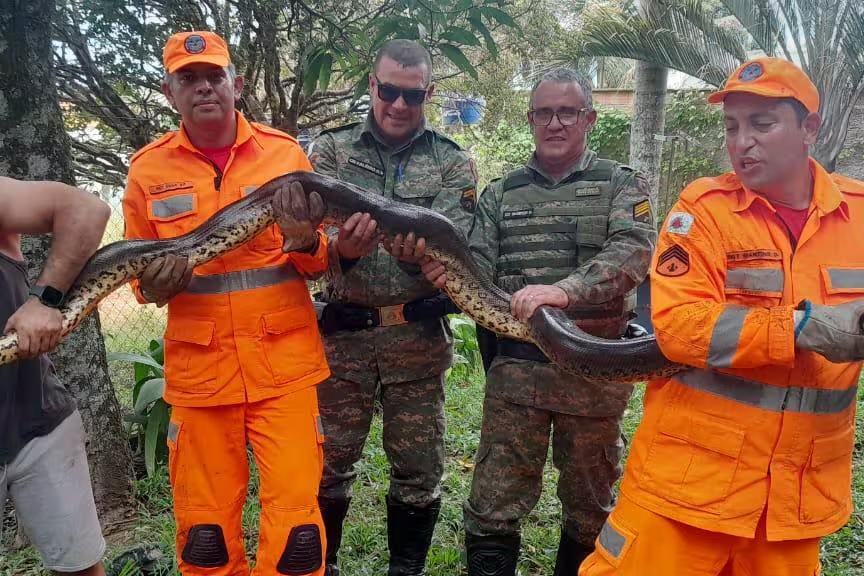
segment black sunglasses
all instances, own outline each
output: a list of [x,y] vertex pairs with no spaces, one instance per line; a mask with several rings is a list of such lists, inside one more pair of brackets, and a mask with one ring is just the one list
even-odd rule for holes
[[395,102],[401,95],[408,106],[418,106],[424,102],[427,94],[427,89],[408,89],[380,82],[376,74],[375,78],[377,86],[378,97],[382,100],[389,103]]

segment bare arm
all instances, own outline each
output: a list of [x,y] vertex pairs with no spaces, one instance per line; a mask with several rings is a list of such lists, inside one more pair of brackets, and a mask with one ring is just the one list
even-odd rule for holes
[[6,234],[28,234],[53,233],[51,250],[41,275],[37,283],[41,285],[49,285],[66,292],[86,262],[98,247],[110,215],[110,208],[98,198],[82,190],[58,182],[29,182],[0,177],[0,230]]

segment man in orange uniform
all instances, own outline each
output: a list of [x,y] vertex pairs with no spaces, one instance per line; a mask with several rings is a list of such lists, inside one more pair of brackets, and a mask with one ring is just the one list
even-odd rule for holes
[[[185,258],[170,256],[153,263],[134,287],[138,301],[169,305],[165,340],[166,401],[173,406],[168,438],[180,571],[188,575],[248,575],[240,521],[249,477],[246,446],[252,447],[260,475],[260,536],[255,574],[319,575],[323,573],[324,533],[316,498],[323,464],[315,385],[329,376],[313,308],[304,279],[322,273],[327,267],[327,237],[316,229],[321,219],[321,205],[307,201],[298,184],[277,194],[272,203],[278,220],[289,224],[308,219],[308,234],[292,235],[291,252],[276,224],[243,246],[192,271]],[[249,122],[235,109],[244,81],[235,75],[224,40],[210,32],[184,32],[170,37],[162,54],[166,71],[163,92],[182,117],[181,127],[144,148],[132,158],[124,204],[127,238],[172,238],[192,230],[217,211],[285,171],[312,169],[297,141],[282,132]]]
[[808,146],[815,143],[821,123],[818,90],[801,70],[786,60],[763,58],[744,63],[708,101],[724,104],[727,149],[735,172],[696,181],[686,188],[667,218],[652,265],[652,318],[661,349],[667,357],[692,368],[647,385],[643,423],[635,435],[618,503],[599,536],[595,552],[580,566],[580,576],[635,575],[715,576],[812,576],[819,573],[819,539],[843,526],[852,511],[850,491],[856,393],[864,345],[859,323],[864,303],[864,183],[829,173],[808,155]]

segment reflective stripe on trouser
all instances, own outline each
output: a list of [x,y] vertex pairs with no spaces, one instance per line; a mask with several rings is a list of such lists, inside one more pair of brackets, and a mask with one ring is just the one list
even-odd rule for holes
[[579,570],[578,576],[643,576],[654,573],[649,567],[663,567],[656,574],[683,576],[813,576],[819,574],[819,538],[771,542],[766,540],[764,516],[757,527],[755,538],[745,538],[707,531],[672,520],[641,507],[622,496],[597,538],[595,551],[584,561]]
[[[318,428],[316,391],[313,386],[292,393],[254,403],[200,408],[174,406],[172,414],[168,441],[170,453],[169,470],[172,487],[177,533],[176,541],[179,567],[183,575],[240,576],[249,574],[243,542],[241,518],[249,476],[246,446],[251,445],[259,472],[261,512],[255,575],[298,574],[323,575],[324,531],[317,503],[317,492],[321,474],[323,436]],[[299,567],[307,571],[287,571],[285,561]],[[195,550],[196,537],[202,544]]]
[[523,517],[531,513],[540,496],[551,428],[553,449],[553,464],[560,472],[557,493],[562,504],[564,528],[572,539],[585,546],[591,546],[612,507],[614,484],[621,472],[620,459],[623,449],[619,426],[620,416],[596,418],[564,414],[509,402],[486,395],[483,422],[470,495],[464,506],[464,521],[466,532],[479,536],[519,534]]
[[844,411],[852,405],[857,395],[857,384],[845,389],[822,389],[794,386],[784,387],[771,385],[717,372],[693,369],[674,375],[674,380],[688,387],[762,409],[775,412],[793,412],[815,414],[836,414]]
[[197,294],[221,294],[238,291],[255,289],[274,285],[300,278],[299,274],[293,266],[287,265],[280,266],[241,270],[227,273],[201,276],[199,275],[193,276],[186,289],[186,293]]

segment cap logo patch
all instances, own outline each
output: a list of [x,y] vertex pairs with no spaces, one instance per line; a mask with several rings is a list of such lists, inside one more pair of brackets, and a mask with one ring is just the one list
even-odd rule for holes
[[184,43],[184,47],[187,53],[192,54],[198,54],[204,51],[206,47],[206,43],[203,37],[199,35],[195,34],[187,37]]
[[762,66],[759,62],[755,62],[750,64],[743,68],[739,74],[739,80],[746,82],[753,81],[759,78],[763,75],[764,71]]

